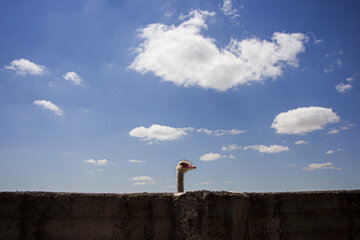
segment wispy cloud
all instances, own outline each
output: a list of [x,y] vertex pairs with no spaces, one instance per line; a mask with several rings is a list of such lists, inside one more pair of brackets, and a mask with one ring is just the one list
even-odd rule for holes
[[97,160],[93,159],[86,159],[88,160],[84,160],[83,162],[91,164],[95,166],[104,166],[108,164],[108,160],[106,159],[101,159]]
[[203,182],[198,182],[199,185],[211,185],[215,184],[215,182],[205,181]]
[[221,150],[224,151],[232,151],[240,149],[242,149],[242,146],[240,146],[236,144],[230,144],[232,145],[222,146]]
[[333,150],[329,150],[325,153],[328,154],[333,154],[335,152]]
[[141,160],[130,159],[129,161],[128,159],[128,162],[133,163],[137,163],[142,164],[140,163],[144,163],[147,161]]
[[229,135],[237,135],[242,134],[246,132],[246,130],[234,129],[229,130],[219,129],[215,130],[211,130],[204,128],[200,128],[195,131],[198,133],[204,133],[208,135],[220,136]]
[[44,100],[36,100],[32,103],[43,108],[44,109],[50,110],[51,111],[58,115],[63,115],[63,112],[60,108],[50,101]]
[[17,74],[22,75],[41,75],[45,73],[45,69],[46,69],[44,66],[36,64],[26,59],[22,58],[21,59],[17,59],[12,61],[10,64],[10,65],[4,67],[5,69],[15,71]]
[[130,178],[129,181],[135,182],[131,185],[135,186],[146,185],[152,184],[156,184],[155,183],[154,179],[148,176],[135,176],[137,177]]
[[309,141],[301,140],[299,140],[294,143],[298,145],[304,144],[302,145],[309,144]]
[[290,150],[288,146],[274,145],[267,146],[263,145],[252,145],[248,146],[244,146],[243,149],[244,150],[246,150],[251,149],[257,151],[261,153],[278,153]]
[[287,112],[283,112],[277,115],[274,120],[271,127],[277,130],[275,131],[280,134],[302,134],[322,129],[325,125],[338,122],[340,118],[337,114],[333,112],[331,108],[315,107],[303,107],[294,109]]
[[347,122],[347,123],[339,128],[333,128],[328,131],[328,134],[337,134],[341,132],[342,131],[348,130],[356,126],[355,124]]
[[320,44],[324,41],[321,39],[317,39],[314,33],[312,31],[311,34],[313,38],[313,43],[316,45]]
[[283,69],[288,65],[298,67],[298,54],[305,51],[304,43],[308,40],[307,36],[301,33],[291,33],[275,32],[270,41],[253,38],[240,40],[231,39],[229,44],[223,49],[219,49],[215,44],[215,40],[203,35],[202,31],[207,28],[206,17],[216,16],[214,12],[195,10],[183,17],[183,22],[177,26],[157,23],[151,24],[140,30],[140,37],[144,40],[137,49],[137,55],[129,68],[141,73],[151,72],[165,81],[172,82],[179,86],[199,86],[207,89],[211,88],[220,91],[225,91],[239,85],[247,85],[254,82],[261,82],[268,78],[275,79],[282,75]]
[[323,170],[327,169],[336,170],[341,170],[341,168],[335,167],[334,167],[332,162],[327,162],[323,163],[312,163],[307,166],[301,169],[306,171]]
[[80,84],[81,86],[83,81],[82,78],[75,72],[67,72],[67,73],[63,75],[63,77],[64,79],[69,81],[76,85],[80,86]]
[[[232,0],[223,0],[223,3],[221,7],[220,5],[220,11],[221,9],[222,13],[228,16],[231,16],[231,18],[235,18],[241,16],[238,14],[238,10],[233,7]],[[242,7],[243,9],[243,6]]]

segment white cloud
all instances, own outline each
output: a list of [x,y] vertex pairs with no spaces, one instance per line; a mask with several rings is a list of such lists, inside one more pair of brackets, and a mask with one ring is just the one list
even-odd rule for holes
[[223,0],[223,4],[220,9],[223,13],[224,14],[228,16],[231,16],[233,18],[241,16],[237,14],[238,10],[233,8],[232,1],[233,0]]
[[309,144],[309,141],[301,140],[299,140],[294,143],[298,145],[303,144]]
[[351,89],[352,87],[352,85],[351,84],[347,84],[341,83],[335,86],[336,90],[340,93],[344,93]]
[[232,181],[226,181],[223,183],[228,184],[236,184],[236,182]]
[[56,114],[59,115],[63,115],[63,113],[61,109],[53,103],[51,101],[43,100],[36,100],[32,103],[39,106],[43,108],[44,109],[46,109],[52,111]]
[[219,130],[217,130],[214,132],[215,136],[231,135],[238,135],[246,132],[246,130],[233,129],[229,130],[217,129]]
[[332,162],[328,162],[324,163],[312,163],[307,166],[301,169],[307,171],[322,170],[326,169],[341,170],[341,168],[334,167]]
[[129,161],[128,159],[128,162],[133,163],[144,163],[147,161],[141,160],[130,159]]
[[261,153],[277,153],[281,152],[288,151],[290,150],[288,146],[274,145],[267,146],[263,145],[249,145],[251,146],[246,146],[242,148],[245,150],[251,149],[257,151]]
[[66,80],[70,81],[76,85],[82,85],[82,78],[75,72],[68,72],[62,76]]
[[235,159],[235,156],[231,154],[232,155],[227,155],[226,158],[231,159]]
[[140,37],[144,40],[137,49],[139,53],[129,67],[143,74],[149,72],[151,72],[165,81],[172,82],[179,86],[199,86],[207,89],[210,88],[221,91],[225,91],[236,86],[249,84],[253,82],[260,82],[268,78],[274,79],[280,76],[286,65],[297,66],[298,62],[297,55],[305,50],[304,45],[308,38],[303,33],[285,33],[275,32],[270,41],[253,38],[240,40],[232,39],[226,48],[220,49],[215,45],[215,40],[201,34],[202,30],[207,29],[206,17],[216,15],[212,12],[195,10],[184,18],[182,23],[177,26],[169,26],[159,23],[151,24],[140,30]]
[[21,59],[17,59],[12,61],[9,66],[5,66],[5,69],[14,71],[18,74],[23,75],[28,75],[26,74],[33,75],[41,75],[45,73],[45,69],[46,69],[44,66],[38,65],[26,59],[22,58]]
[[210,185],[215,184],[215,182],[203,181],[205,182],[200,182],[197,184],[202,185]]
[[340,130],[334,128],[328,131],[330,132],[327,133],[332,134],[336,134],[340,132]]
[[196,132],[199,133],[204,133],[208,135],[210,135],[214,132],[213,131],[205,128],[199,128],[201,129],[197,129]]
[[104,166],[108,164],[108,160],[106,159],[101,159],[97,160],[93,159],[86,159],[88,160],[84,160],[83,162],[91,164],[97,166]]
[[329,150],[325,153],[328,154],[333,154],[335,152],[333,150]]
[[138,176],[136,177],[130,178],[129,181],[134,181],[133,186],[146,185],[151,184],[155,184],[155,183],[154,179],[148,176]]
[[189,127],[187,128],[176,128],[154,124],[147,128],[143,126],[137,127],[131,130],[129,133],[130,136],[140,138],[143,140],[151,142],[164,141],[171,141],[176,140],[186,135],[188,131],[193,131],[194,129]]
[[205,128],[201,128],[196,130],[197,133],[204,133],[208,135],[222,136],[225,135],[238,135],[246,132],[246,130],[235,129],[227,130],[222,129],[214,130],[210,130]]
[[354,77],[349,77],[345,79],[347,80],[345,81],[349,82],[353,82],[354,81]]
[[224,146],[223,146],[221,150],[224,151],[231,151],[239,149],[243,148],[242,147],[236,144],[230,144],[232,145]]
[[202,161],[206,161],[205,162],[217,160],[223,158],[227,157],[224,154],[224,156],[218,153],[214,153],[210,152],[210,153],[205,154],[200,157],[201,162]]
[[274,120],[271,127],[277,130],[275,131],[280,134],[302,134],[322,129],[326,125],[330,123],[334,123],[338,122],[340,118],[337,114],[333,112],[331,108],[315,107],[303,107],[294,109],[287,112],[283,112],[277,115]]
[[314,39],[313,43],[316,45],[317,45],[323,42],[323,40],[321,39],[317,39],[314,33],[311,32],[313,39]]

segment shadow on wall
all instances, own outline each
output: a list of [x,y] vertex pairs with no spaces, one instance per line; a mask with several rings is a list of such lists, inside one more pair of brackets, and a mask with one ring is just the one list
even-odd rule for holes
[[250,240],[259,239],[312,239],[316,240],[343,239],[360,239],[360,190],[349,191],[304,192],[284,193],[238,193],[199,191],[180,194],[164,193],[122,194],[90,194],[68,193],[26,192],[0,192],[0,239],[69,239],[105,239],[197,239],[246,239]]

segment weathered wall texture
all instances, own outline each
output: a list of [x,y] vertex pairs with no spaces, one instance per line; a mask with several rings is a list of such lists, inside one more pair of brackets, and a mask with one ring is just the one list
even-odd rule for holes
[[68,193],[24,192],[0,192],[0,239],[8,240],[15,239],[63,239],[70,240],[101,239],[105,240],[116,239],[223,239],[269,240],[282,239],[307,239],[312,240],[355,239],[360,240],[360,191],[297,192],[293,193],[239,193],[198,191],[177,195],[168,193],[118,194],[90,194]]

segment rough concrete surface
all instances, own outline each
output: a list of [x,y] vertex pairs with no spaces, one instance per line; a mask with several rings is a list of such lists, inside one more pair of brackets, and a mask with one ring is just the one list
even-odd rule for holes
[[318,240],[347,239],[360,240],[360,190],[352,191],[296,192],[280,193],[241,193],[198,191],[194,192],[188,192],[179,195],[170,193],[113,194],[56,193],[44,192],[0,192],[0,240],[20,239],[63,239],[67,240],[100,239],[104,240],[121,239],[238,239],[254,240],[301,239]]

